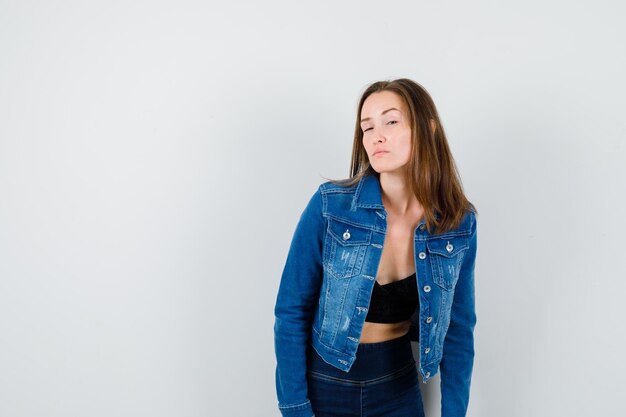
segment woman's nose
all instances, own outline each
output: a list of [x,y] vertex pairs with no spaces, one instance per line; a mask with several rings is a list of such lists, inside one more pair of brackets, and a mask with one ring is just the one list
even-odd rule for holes
[[386,137],[384,131],[381,127],[375,126],[373,126],[369,131],[369,136],[368,140],[372,143],[382,143],[386,142]]

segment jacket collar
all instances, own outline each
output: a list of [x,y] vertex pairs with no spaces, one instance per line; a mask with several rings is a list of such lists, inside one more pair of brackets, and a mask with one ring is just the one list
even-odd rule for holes
[[[351,206],[351,211],[355,211],[357,208],[380,209],[384,210],[384,206],[382,202],[382,194],[378,177],[372,174],[367,174],[362,177],[357,186]],[[441,216],[439,212],[436,209],[434,215],[437,220],[440,220]],[[426,222],[423,218],[420,223],[421,224]]]
[[382,201],[380,185],[378,178],[374,175],[368,174],[362,177],[357,186],[352,203],[352,210],[359,208],[384,209]]

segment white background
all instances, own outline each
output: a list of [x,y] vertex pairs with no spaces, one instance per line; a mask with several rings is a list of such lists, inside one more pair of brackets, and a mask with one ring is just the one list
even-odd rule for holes
[[[468,196],[478,209],[479,243],[476,277],[477,314],[475,367],[468,416],[626,416],[623,389],[626,383],[624,238],[626,102],[625,5],[618,1],[354,1],[350,2],[72,1],[0,1],[0,415],[10,417],[129,416],[278,416],[274,386],[273,305],[289,243],[301,210],[323,179],[347,177],[358,96],[370,82],[406,76],[426,86],[437,105]],[[438,416],[438,378],[423,387],[429,417]]]

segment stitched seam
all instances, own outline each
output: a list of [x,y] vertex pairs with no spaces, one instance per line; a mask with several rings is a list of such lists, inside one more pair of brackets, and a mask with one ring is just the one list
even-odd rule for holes
[[279,409],[284,409],[295,408],[305,406],[309,404],[311,402],[307,400],[306,402],[294,405],[279,405]]
[[363,390],[363,384],[361,384],[360,389],[360,406],[361,410],[360,411],[361,417],[365,417],[363,415],[363,395],[364,397]]
[[326,375],[312,370],[307,371],[312,377],[316,377],[320,379],[342,383],[348,385],[353,385],[374,384],[382,382],[390,378],[400,376],[411,370],[411,368],[415,366],[415,362],[411,360],[408,364],[397,370],[393,372],[370,380],[362,381],[340,378],[335,377]]
[[367,385],[372,385],[380,383],[392,378],[401,376],[407,373],[411,370],[412,367],[415,367],[415,362],[411,359],[410,363],[396,371],[387,375],[371,380],[366,381]]
[[348,380],[334,377],[330,376],[310,370],[308,370],[307,373],[311,378],[320,380],[327,381],[335,382],[339,384],[352,386],[361,385],[361,381]]
[[354,186],[352,187],[331,188],[323,187],[321,190],[323,194],[350,194],[355,192],[355,190]]
[[369,231],[369,232],[378,230],[370,224],[368,224],[359,223],[351,219],[346,219],[344,218],[331,213],[327,213],[327,217],[335,221],[337,221],[354,227],[358,227]]
[[317,340],[319,344],[323,346],[327,349],[337,353],[338,354],[342,356],[348,357],[351,356],[342,351],[336,349],[328,345],[322,341],[321,337],[321,333],[313,329],[316,333],[320,336],[318,340]]

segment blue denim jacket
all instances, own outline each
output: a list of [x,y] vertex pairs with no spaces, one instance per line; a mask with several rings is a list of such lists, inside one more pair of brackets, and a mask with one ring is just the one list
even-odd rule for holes
[[[306,350],[310,344],[326,362],[347,372],[353,364],[380,260],[386,231],[386,212],[382,203],[379,179],[373,175],[366,175],[357,185],[347,188],[327,182],[320,185],[301,215],[293,237],[282,275],[275,307],[276,386],[280,412],[285,417],[311,417],[313,413],[307,394],[306,365]],[[475,212],[468,210],[459,227],[442,234],[429,234],[423,219],[414,232],[414,255],[420,302],[412,318],[411,339],[420,343],[418,367],[425,383],[440,370],[442,417],[465,416],[468,403],[474,353],[473,331],[476,323],[474,296],[474,268],[477,244]]]

